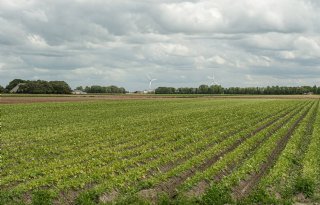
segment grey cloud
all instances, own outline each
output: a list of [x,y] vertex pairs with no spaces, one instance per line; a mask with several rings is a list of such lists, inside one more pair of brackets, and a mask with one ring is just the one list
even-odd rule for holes
[[268,1],[250,0],[241,0],[237,1],[225,0],[210,1],[206,0],[197,1],[171,0],[156,1],[102,0],[87,1],[77,0],[33,0],[29,1],[3,0],[0,4],[0,83],[4,85],[14,78],[41,79],[50,80],[54,79],[67,80],[72,86],[96,84],[118,84],[132,90],[147,88],[148,84],[145,74],[150,73],[158,79],[154,86],[197,86],[201,83],[207,83],[207,76],[214,71],[223,86],[253,86],[273,84],[312,84],[320,79],[319,71],[320,47],[319,31],[320,3],[315,0],[272,0]]

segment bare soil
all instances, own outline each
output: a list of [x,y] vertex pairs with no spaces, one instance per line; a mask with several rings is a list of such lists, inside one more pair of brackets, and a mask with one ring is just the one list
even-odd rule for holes
[[[181,164],[188,160],[191,156],[195,156],[198,155],[204,150],[208,149],[216,144],[220,143],[224,141],[238,133],[246,129],[244,128],[240,129],[235,131],[233,131],[218,139],[214,140],[208,144],[202,149],[197,150],[196,152],[191,155],[187,155],[177,159],[178,160],[168,162],[161,166],[157,168],[151,169],[147,172],[146,177],[147,178],[158,173],[159,172],[163,173],[167,172],[180,164]],[[279,118],[283,117],[295,109],[291,109],[291,110],[280,116]],[[272,116],[271,115],[266,118],[264,119],[267,119]],[[180,149],[176,150],[174,151],[179,151]],[[208,133],[207,136],[205,137],[208,137]]]
[[239,186],[235,188],[234,195],[235,198],[240,199],[248,195],[257,184],[267,171],[274,165],[281,153],[284,149],[294,131],[302,120],[303,120],[311,108],[309,108],[306,112],[302,114],[302,115],[292,126],[288,131],[283,138],[281,138],[274,150],[272,152],[267,159],[261,166],[258,172],[254,173],[250,176],[248,180],[244,181],[241,182]]
[[136,94],[114,95],[54,95],[53,96],[47,95],[35,95],[15,94],[13,95],[7,94],[3,95],[0,95],[0,104],[8,104],[29,103],[33,103],[56,102],[73,102],[86,101],[109,100],[127,100],[134,99],[132,100],[139,99],[167,99],[188,98],[217,99],[319,99],[320,97],[319,95],[229,95],[231,96],[225,95],[202,95],[204,96],[198,95],[140,95]]
[[113,191],[109,193],[105,193],[103,194],[99,197],[99,201],[103,203],[109,203],[113,201],[118,197],[119,193],[117,191],[113,190]]
[[[137,99],[150,99],[153,97],[142,96],[118,95],[102,96],[96,95],[98,96],[75,96],[47,97],[35,97],[37,96],[31,97],[1,97],[0,102],[0,104],[10,104],[31,103],[35,103],[54,102],[72,102],[87,101],[91,101],[112,100],[116,100]],[[164,99],[164,97],[160,97],[159,99]]]
[[[139,195],[143,196],[147,196],[156,191],[157,193],[166,192],[169,196],[173,198],[177,195],[177,190],[175,189],[185,181],[185,180],[194,175],[199,171],[204,171],[211,166],[226,154],[234,150],[235,149],[242,143],[247,139],[253,136],[257,133],[266,128],[270,126],[278,120],[279,119],[275,119],[258,128],[249,134],[245,136],[244,136],[237,140],[230,146],[226,149],[211,158],[208,159],[203,163],[200,166],[194,167],[188,170],[177,176],[175,176],[171,178],[167,181],[160,184],[154,188],[146,190],[139,191]],[[201,187],[204,188],[206,182],[203,182]],[[284,116],[287,114],[286,112]]]
[[[219,172],[214,176],[211,178],[215,181],[218,182],[222,180],[222,178],[232,173],[232,171],[244,162],[246,158],[251,155],[248,153],[252,153],[256,151],[260,147],[261,147],[264,142],[271,137],[273,133],[274,133],[290,120],[290,118],[288,118],[288,119],[278,125],[270,132],[254,145],[247,153],[247,154],[240,159],[236,161],[234,161],[227,165],[224,169]],[[186,193],[186,196],[191,197],[197,197],[201,196],[210,185],[210,181],[206,180],[204,180],[199,182],[199,183]],[[301,108],[294,112],[291,116],[293,116],[300,112],[302,110],[302,106]],[[282,115],[277,119],[279,119],[285,116],[291,112],[287,112],[286,114]]]

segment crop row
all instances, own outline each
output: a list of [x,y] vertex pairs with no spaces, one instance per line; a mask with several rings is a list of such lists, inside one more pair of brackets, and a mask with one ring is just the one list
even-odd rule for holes
[[[59,168],[57,175],[59,175],[59,171],[60,172],[68,177],[69,174],[76,174],[77,168],[80,173],[84,171],[79,169],[80,168],[72,165],[81,162],[85,161],[87,155],[90,160],[90,164],[85,164],[90,167],[98,165],[104,166],[103,162],[99,161],[99,157],[96,161],[94,156],[98,156],[105,161],[108,160],[104,157],[111,157],[114,159],[119,159],[119,156],[116,156],[116,154],[127,154],[133,151],[128,150],[125,152],[119,152],[123,147],[115,147],[116,150],[112,150],[103,148],[97,150],[95,149],[86,153],[89,154],[81,157],[82,158],[77,158],[71,157],[70,160],[65,160],[61,161],[62,165],[66,164],[63,166],[71,171],[64,169],[59,164],[60,161],[53,160],[53,162],[49,163],[44,162],[38,159],[35,163],[29,162],[28,165],[31,169],[24,169],[27,167],[23,167],[19,170],[17,166],[15,166],[15,171],[19,173],[20,176],[16,176],[11,173],[11,179],[19,179],[25,181],[31,182],[34,178],[38,176],[49,175],[56,174],[51,172],[47,173],[43,172],[43,171],[47,170],[51,171],[55,171],[55,168]],[[41,164],[46,163],[45,169],[40,167],[38,167],[42,169],[38,170],[36,164]],[[141,141],[145,143],[146,138],[135,138],[134,141]],[[182,133],[187,133],[185,129],[181,127]],[[179,132],[179,130],[175,130],[173,134],[177,135]],[[160,139],[164,142],[168,139],[164,137]],[[10,180],[10,178],[4,178],[3,183],[4,181],[5,184],[6,180]],[[152,145],[156,141],[150,141],[149,144]],[[74,156],[78,156],[81,154],[76,152]],[[166,135],[172,137],[170,136],[176,137],[170,134]],[[205,115],[206,118],[211,116]],[[63,149],[59,151],[67,151]],[[229,111],[234,112],[232,109]],[[51,163],[54,166],[50,166]],[[234,107],[237,109],[239,107]],[[220,115],[214,116],[216,117]],[[132,142],[128,142],[129,144]],[[91,154],[94,153],[95,155]],[[189,136],[192,137],[194,136]]]
[[223,178],[221,183],[225,186],[232,188],[234,192],[236,197],[242,197],[249,193],[252,189],[259,181],[264,174],[271,168],[279,156],[293,132],[311,109],[310,105],[302,110],[299,114],[290,119],[288,123],[283,126],[278,130],[272,134],[273,135],[267,139],[259,149],[258,149],[242,163],[240,167],[236,169],[227,177]]
[[[271,123],[266,123],[267,126],[263,125],[261,126],[267,129],[260,129],[256,127],[248,131],[241,132],[231,138],[228,139],[206,150],[200,154],[195,156],[191,158],[183,165],[171,170],[167,173],[161,176],[157,176],[158,181],[153,183],[158,183],[161,181],[169,180],[162,185],[160,189],[168,191],[170,194],[174,193],[175,188],[176,188],[185,181],[191,177],[198,174],[202,174],[210,168],[212,167],[212,165],[229,155],[229,153],[235,149],[243,143],[255,136],[257,136],[256,133],[260,133],[263,130],[268,130],[270,125],[271,125],[275,122],[272,119]],[[277,121],[278,116],[274,119]],[[279,117],[283,119],[283,116]]]
[[[248,139],[227,155],[219,160],[216,164],[204,172],[198,173],[193,178],[189,179],[184,187],[186,189],[193,186],[197,181],[198,185],[192,188],[194,192],[199,186],[199,185],[204,186],[203,178],[207,183],[206,185],[208,188],[210,181],[218,181],[226,177],[233,171],[238,167],[242,165],[245,160],[253,155],[271,138],[272,138],[274,133],[278,132],[281,128],[289,123],[292,118],[300,114],[302,110],[302,106],[300,108],[278,120],[269,127],[266,128],[257,133],[252,137]],[[197,191],[196,194],[201,194],[201,192]]]
[[[209,148],[210,151],[207,150],[201,153],[190,158],[189,160],[182,164],[176,167],[165,173],[160,173],[154,176],[149,179],[141,181],[144,183],[139,182],[137,186],[141,188],[147,188],[160,182],[165,181],[170,178],[177,175],[178,173],[182,173],[185,170],[189,170],[190,168],[199,164],[213,154],[224,147],[226,147],[233,142],[237,140],[233,139],[229,141],[227,139],[226,142],[228,143],[217,144]],[[108,189],[112,189],[117,188],[117,189],[121,188],[121,186],[116,184],[116,186],[110,186],[110,183],[106,185],[101,184],[95,188],[103,190]],[[241,136],[241,134],[247,134],[252,132],[255,128],[249,127],[251,128],[244,130],[246,131],[239,132],[239,134],[232,137],[236,138]],[[202,141],[198,142],[194,142],[191,146],[197,147],[197,144],[201,142]],[[141,173],[135,173],[135,177],[141,175]],[[274,120],[275,118],[276,120],[278,116],[274,116]],[[251,125],[255,125],[258,123],[254,123]],[[126,188],[126,184],[122,184]],[[269,119],[267,120],[272,121],[273,119]],[[141,180],[138,177],[137,180]],[[263,122],[261,124],[265,123],[267,122]],[[121,178],[125,179],[123,176]],[[189,148],[187,151],[191,149],[188,147]],[[259,123],[259,118],[258,121]],[[170,157],[172,156],[167,156]]]
[[[299,161],[307,161],[307,157],[317,152],[310,127],[305,145],[299,145],[304,142],[297,131],[307,129],[308,125],[318,122],[315,117],[316,107],[314,101],[294,100],[253,100],[219,101],[203,100],[199,102],[192,100],[186,101],[174,100],[166,105],[160,101],[146,102],[127,102],[118,107],[115,103],[73,103],[74,110],[70,104],[59,103],[46,106],[41,105],[23,105],[15,107],[8,106],[4,116],[7,121],[3,131],[2,156],[3,160],[0,185],[1,190],[18,194],[44,187],[58,194],[80,190],[88,190],[100,194],[116,191],[124,194],[133,193],[145,193],[149,191],[168,192],[170,197],[180,192],[186,193],[205,181],[206,187],[218,182],[232,188],[244,190],[242,183],[246,184],[255,173],[259,173],[264,163],[270,160],[270,152],[276,149],[279,142],[287,143],[288,130],[294,131],[294,135],[288,145],[308,148],[308,152]],[[318,179],[317,168],[311,169],[307,162],[303,163],[303,171],[299,172],[302,176],[312,173],[313,178]],[[25,113],[17,112],[17,118],[9,119],[10,110],[21,111],[24,107]],[[34,114],[30,111],[37,106],[41,107]],[[314,132],[319,129],[316,125]]]
[[314,134],[314,130],[315,122],[319,108],[319,102],[312,108],[312,112],[309,112],[305,119],[301,123],[301,124],[295,131],[291,138],[286,147],[281,154],[274,167],[271,169],[269,174],[262,179],[259,185],[260,189],[269,190],[271,197],[276,196],[279,198],[281,194],[281,198],[288,199],[292,198],[296,191],[296,185],[300,178],[302,173],[301,172],[304,164],[303,160],[306,155],[306,150],[308,150],[309,146],[315,146],[311,142]]

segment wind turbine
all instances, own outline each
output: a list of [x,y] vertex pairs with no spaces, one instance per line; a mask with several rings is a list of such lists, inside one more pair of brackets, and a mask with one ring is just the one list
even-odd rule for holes
[[210,84],[210,86],[215,85],[220,85],[215,81],[215,77],[213,72],[212,76],[208,76],[208,79],[212,80]]
[[152,88],[152,82],[158,79],[151,78],[149,74],[147,74],[147,78],[149,79],[149,90],[153,89]]

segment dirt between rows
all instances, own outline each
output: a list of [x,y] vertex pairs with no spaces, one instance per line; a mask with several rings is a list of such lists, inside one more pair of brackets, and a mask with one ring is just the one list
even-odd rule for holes
[[[258,150],[266,140],[270,138],[274,132],[275,133],[278,130],[285,124],[294,116],[299,113],[302,109],[303,108],[300,108],[292,114],[291,113],[291,117],[290,117],[278,125],[269,132],[259,141],[250,149],[248,150],[247,154],[243,156],[243,157],[236,161],[234,161],[229,164],[222,170],[212,177],[212,179],[216,182],[218,182],[222,180],[222,178],[232,173],[233,170],[244,162],[250,154],[248,153],[252,153]],[[197,197],[201,196],[210,185],[210,181],[208,180],[204,180],[202,181],[201,181],[195,186],[190,190],[188,191],[186,195],[188,196],[192,196]],[[287,112],[285,115],[281,115],[277,120],[278,120],[284,117],[291,112]]]
[[218,96],[214,95],[215,96],[200,96],[194,95],[196,96],[188,95],[189,96],[181,95],[182,96],[176,95],[137,95],[133,94],[119,95],[73,95],[49,96],[51,95],[45,96],[29,96],[21,94],[21,96],[17,95],[13,96],[8,95],[0,96],[0,104],[9,104],[28,103],[32,103],[55,102],[75,102],[84,101],[119,100],[128,100],[133,99],[131,100],[144,99],[183,99],[187,98],[190,99],[194,98],[209,99],[319,99],[320,97],[319,95],[281,95],[277,96],[273,95],[267,96],[269,95],[260,95],[262,96],[257,95],[247,96],[249,95],[227,96],[222,95]]
[[[194,175],[198,171],[203,171],[205,170],[216,162],[222,157],[226,154],[232,151],[238,147],[242,142],[249,138],[253,136],[262,130],[270,126],[278,120],[279,119],[275,119],[261,126],[246,136],[244,136],[235,141],[231,146],[214,156],[208,159],[202,164],[200,166],[194,167],[184,172],[177,176],[171,178],[167,181],[164,182],[153,188],[144,190],[141,190],[138,194],[144,198],[147,198],[153,201],[157,201],[156,200],[157,193],[166,192],[169,196],[170,197],[175,197],[177,193],[177,192],[176,188],[181,184],[188,178]],[[282,115],[284,116],[289,113],[286,113]]]
[[[191,155],[194,156],[199,155],[203,150],[207,150],[208,149],[216,144],[220,143],[233,136],[240,132],[244,131],[247,128],[243,128],[236,130],[229,133],[225,135],[226,136],[214,140],[210,143],[205,146],[205,147],[198,150],[194,153],[190,153],[190,155],[187,155],[178,159],[174,161],[171,161],[157,168],[150,169],[147,173],[146,176],[146,178],[148,178],[153,175],[154,175],[159,172],[162,173],[163,173],[167,172],[176,166],[188,160],[191,156]],[[280,118],[288,114],[292,111],[296,109],[294,108],[292,109],[289,110],[291,111],[286,112],[280,116],[278,117]],[[274,115],[267,116],[264,120],[268,119]],[[174,150],[177,151],[179,150]]]
[[34,103],[55,102],[71,102],[90,101],[114,100],[141,99],[169,99],[165,97],[158,97],[138,96],[131,96],[127,95],[123,96],[118,95],[111,95],[109,96],[75,96],[47,97],[0,97],[0,104],[13,104],[30,103]]
[[303,119],[304,119],[311,108],[309,108],[303,115],[299,117],[299,118],[292,126],[288,131],[284,137],[279,141],[276,147],[272,152],[267,159],[261,166],[258,172],[251,175],[249,179],[247,181],[243,181],[235,190],[234,196],[238,199],[242,198],[250,193],[252,189],[253,189],[268,170],[273,166],[288,142],[292,135],[294,131]]

